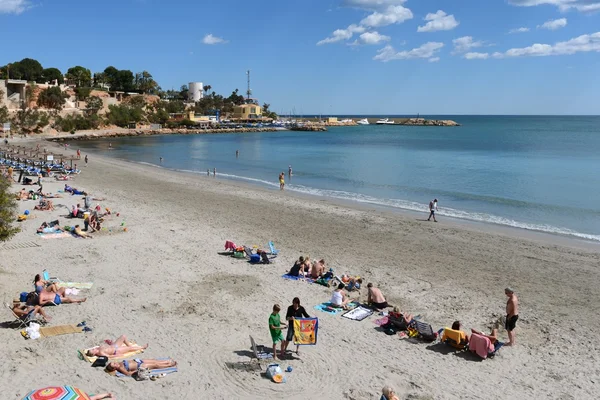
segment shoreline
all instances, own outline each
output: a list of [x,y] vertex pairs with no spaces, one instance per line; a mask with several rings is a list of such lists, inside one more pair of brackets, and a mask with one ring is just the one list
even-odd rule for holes
[[[514,237],[534,240],[539,243],[549,243],[555,245],[574,246],[583,249],[600,250],[600,242],[595,240],[581,237],[572,234],[560,233],[507,225],[491,222],[474,220],[444,215],[443,212],[436,215],[442,217],[446,224],[456,228],[472,229],[477,231]],[[362,211],[372,211],[392,215],[399,215],[422,222],[428,215],[425,203],[423,207],[423,212],[398,207],[362,202],[358,201],[302,192],[291,189],[285,191],[285,194],[300,199],[309,199],[317,201],[324,201],[334,206],[343,206]],[[192,177],[206,178],[205,171],[186,171],[169,168],[157,164],[146,162],[141,162],[105,156],[98,152],[89,151],[90,154],[112,160],[117,160],[124,163],[155,168]],[[221,172],[216,174],[218,179],[220,174],[222,181],[231,184],[233,190],[238,184],[247,189],[254,189],[271,193],[278,193],[278,189],[265,187],[264,184],[248,182],[244,177],[223,176]]]
[[[93,332],[25,341],[15,329],[0,329],[0,338],[5,344],[0,351],[6,367],[0,371],[0,388],[9,398],[20,398],[31,389],[31,376],[38,376],[35,387],[70,384],[98,392],[109,391],[124,399],[167,398],[196,399],[200,390],[206,398],[259,399],[379,399],[383,385],[392,385],[401,398],[430,399],[494,398],[594,398],[598,388],[593,373],[599,361],[589,334],[599,329],[600,295],[595,287],[600,277],[600,252],[469,228],[453,222],[421,223],[413,217],[331,203],[325,200],[260,189],[251,186],[95,155],[70,184],[107,199],[100,204],[122,214],[106,219],[106,228],[129,227],[127,232],[97,233],[93,240],[75,239],[40,240],[34,233],[40,222],[59,218],[82,197],[70,196],[55,199],[56,212],[33,211],[35,217],[20,224],[23,230],[11,242],[15,244],[37,243],[38,248],[0,248],[4,298],[9,299],[30,286],[33,274],[45,269],[64,280],[94,283],[85,303],[49,308],[53,326],[87,321]],[[483,362],[436,345],[385,335],[374,325],[375,315],[359,322],[313,310],[313,306],[331,298],[331,288],[281,279],[300,254],[325,259],[337,274],[359,275],[382,289],[389,302],[433,325],[435,331],[459,318],[465,328],[483,329],[503,314],[506,301],[502,288],[513,285],[521,299],[516,345]],[[249,365],[249,335],[266,348],[271,347],[267,319],[275,302],[285,309],[297,295],[311,316],[320,317],[318,346],[304,346],[300,356],[291,353],[281,365],[294,367],[285,385],[275,385]],[[180,371],[154,382],[121,381],[78,359],[75,352],[122,334],[150,346],[142,358],[174,357]],[[271,239],[281,252],[273,265],[255,265],[218,254],[227,239],[240,244],[264,246]],[[44,191],[57,192],[65,183],[44,179]],[[19,211],[32,208],[34,201],[19,202]],[[350,296],[366,300],[365,291]],[[565,363],[566,357],[577,359],[577,363]],[[506,332],[501,329],[500,338],[506,341]]]

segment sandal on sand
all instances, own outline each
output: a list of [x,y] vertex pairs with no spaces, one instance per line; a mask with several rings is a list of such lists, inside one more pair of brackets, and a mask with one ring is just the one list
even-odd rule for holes
[[82,321],[81,323],[77,324],[77,327],[82,327],[86,326],[86,321]]
[[84,327],[83,327],[82,331],[85,332],[92,332],[92,329],[86,326]]

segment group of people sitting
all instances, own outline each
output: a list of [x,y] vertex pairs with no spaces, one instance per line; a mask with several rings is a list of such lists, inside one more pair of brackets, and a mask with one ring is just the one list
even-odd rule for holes
[[301,276],[307,278],[318,279],[324,276],[326,272],[325,259],[311,261],[309,257],[300,256],[298,260],[294,264],[287,275],[298,277]]
[[51,321],[51,317],[48,316],[43,307],[52,305],[57,306],[61,304],[80,303],[86,302],[87,298],[75,298],[70,296],[66,293],[67,289],[63,287],[59,287],[56,283],[43,280],[40,274],[36,274],[33,281],[34,291],[27,293],[23,293],[24,298],[14,298],[12,309],[15,314],[23,320],[28,322],[33,320],[40,316],[43,318],[43,322]]
[[[124,375],[133,376],[138,373],[141,369],[146,369],[151,370],[177,366],[177,362],[171,359],[162,360],[156,359],[145,359],[135,358],[131,360],[113,361],[107,363],[105,369],[107,373],[113,373],[118,372]],[[121,358],[126,354],[132,352],[148,349],[148,344],[142,345],[138,345],[128,340],[126,336],[122,335],[114,341],[108,341],[86,351],[86,355],[92,357],[105,357],[110,361],[111,358]]]
[[[375,287],[372,283],[368,283],[367,286],[368,292],[366,305],[374,310],[379,311],[392,306],[390,306],[387,302],[384,296],[379,288]],[[351,299],[345,290],[348,286],[344,282],[340,282],[332,294],[330,302],[333,307],[347,309],[349,303],[359,299]],[[354,281],[353,286],[359,283]],[[360,281],[362,284],[362,279],[358,278]],[[349,279],[348,283],[350,283]]]

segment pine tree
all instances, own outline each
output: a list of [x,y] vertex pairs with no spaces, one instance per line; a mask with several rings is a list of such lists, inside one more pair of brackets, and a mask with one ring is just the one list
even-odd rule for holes
[[14,194],[9,192],[10,182],[4,177],[0,177],[0,241],[6,241],[19,231],[19,229],[12,226],[12,224],[16,218],[17,203]]

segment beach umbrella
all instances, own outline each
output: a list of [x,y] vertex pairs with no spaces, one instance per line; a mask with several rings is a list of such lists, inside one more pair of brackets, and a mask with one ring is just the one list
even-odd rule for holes
[[31,392],[22,399],[24,400],[90,400],[89,396],[84,392],[76,387],[70,386],[57,386],[53,387],[47,387],[42,389],[38,389]]

